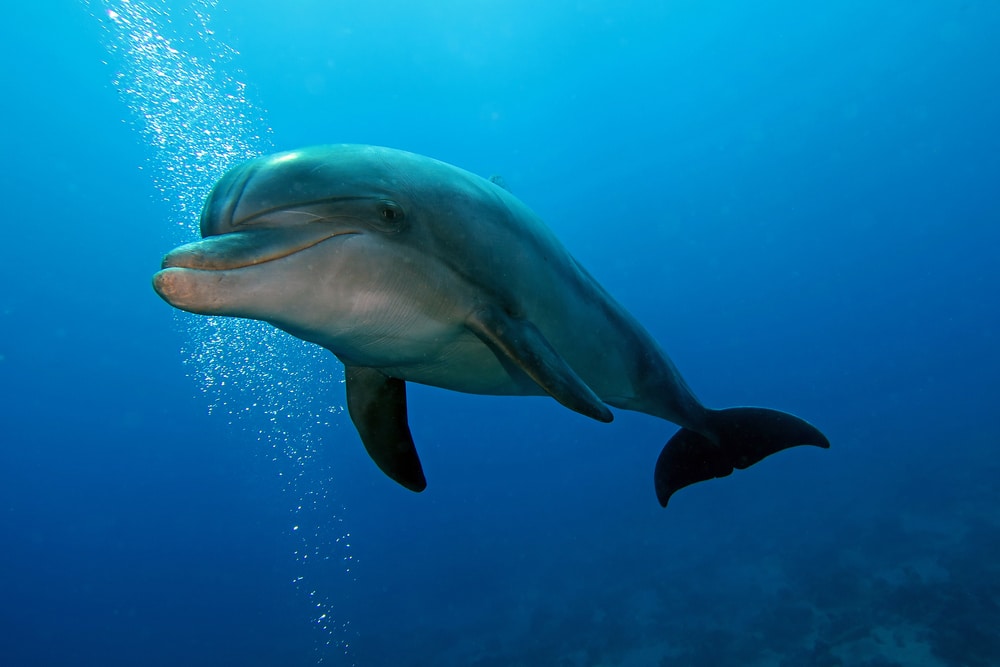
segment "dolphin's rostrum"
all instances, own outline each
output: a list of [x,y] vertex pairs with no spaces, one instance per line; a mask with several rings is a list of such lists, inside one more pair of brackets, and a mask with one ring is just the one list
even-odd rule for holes
[[503,187],[453,166],[400,150],[360,145],[330,145],[274,154],[235,167],[218,182],[207,201],[201,219],[202,240],[171,251],[153,281],[156,292],[173,306],[194,313],[259,319],[330,350],[345,364],[348,411],[371,458],[390,477],[410,490],[421,491],[427,486],[407,422],[405,382],[410,381],[462,392],[501,395],[549,395],[567,407],[604,423],[613,420],[608,406],[647,413],[682,426],[662,450],[654,471],[656,494],[663,507],[678,488],[743,469],[777,451],[798,445],[830,446],[821,432],[796,416],[759,408],[708,409],[702,405],[648,332],[579,265],[535,214]]

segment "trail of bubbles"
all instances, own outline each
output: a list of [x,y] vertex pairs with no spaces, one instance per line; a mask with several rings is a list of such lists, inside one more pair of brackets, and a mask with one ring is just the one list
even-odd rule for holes
[[[350,621],[335,620],[335,605],[322,583],[353,576],[350,536],[331,504],[331,471],[317,459],[318,433],[331,433],[344,408],[331,404],[334,383],[343,381],[342,370],[323,353],[261,322],[179,315],[189,341],[182,349],[190,374],[199,382],[211,411],[252,432],[270,453],[292,501],[289,530],[297,544],[295,585],[312,604],[312,617],[322,637],[317,648],[317,662],[337,654],[350,659]],[[164,0],[82,0],[92,15],[99,20],[115,72],[113,82],[131,113],[130,122],[150,149],[147,161],[156,190],[171,207],[177,241],[191,240],[198,227],[197,213],[215,181],[231,166],[271,150],[270,132],[261,113],[249,99],[233,60],[237,52],[216,37],[209,22],[218,0],[196,0],[172,5]]]
[[214,181],[232,165],[256,156],[270,147],[270,129],[248,100],[245,84],[230,74],[235,51],[217,39],[209,26],[209,15],[217,0],[197,0],[179,8],[162,1],[85,0],[93,15],[100,19],[104,32],[104,44],[113,57],[116,70],[113,81],[127,107],[132,111],[131,123],[151,149],[149,159],[154,185],[181,218],[180,226],[197,232],[197,218],[189,213],[198,211]]

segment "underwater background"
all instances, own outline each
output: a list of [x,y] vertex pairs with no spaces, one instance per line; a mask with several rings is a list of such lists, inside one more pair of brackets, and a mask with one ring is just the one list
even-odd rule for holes
[[[3,166],[0,289],[0,664],[10,665],[707,666],[1000,666],[1000,492],[998,480],[1000,169],[1000,4],[976,0],[614,2],[610,0],[494,1],[47,0],[6,6],[0,26]],[[195,237],[200,201],[226,168],[261,152],[338,142],[386,145],[428,155],[486,176],[497,175],[546,221],[579,261],[650,330],[707,406],[761,405],[795,412],[824,430],[833,448],[793,448],[733,476],[683,489],[663,511],[653,495],[652,468],[674,425],[618,410],[611,426],[590,421],[548,399],[468,396],[410,384],[410,420],[430,486],[419,496],[396,486],[370,463],[345,412],[341,367],[335,359],[264,326],[179,314],[158,298],[149,284],[164,252]]]

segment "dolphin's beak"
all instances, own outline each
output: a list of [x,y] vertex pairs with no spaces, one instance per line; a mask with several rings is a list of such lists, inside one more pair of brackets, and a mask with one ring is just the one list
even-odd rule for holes
[[352,233],[332,228],[327,225],[304,225],[295,227],[255,228],[214,236],[178,247],[165,256],[162,263],[163,269],[175,267],[206,270],[225,270],[241,268],[279,259],[313,246],[334,236]]
[[213,311],[205,309],[219,299],[219,282],[245,269],[284,258],[317,245],[333,237],[351,235],[358,232],[334,229],[327,225],[306,225],[289,228],[257,228],[213,236],[178,247],[163,258],[162,269],[153,276],[153,289],[168,303],[184,310],[208,314]]

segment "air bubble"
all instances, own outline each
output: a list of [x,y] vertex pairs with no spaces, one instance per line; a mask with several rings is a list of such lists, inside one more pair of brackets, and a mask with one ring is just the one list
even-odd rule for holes
[[[145,167],[161,200],[171,203],[163,226],[165,242],[177,245],[197,239],[201,206],[216,180],[234,165],[273,150],[264,111],[249,98],[249,89],[233,60],[238,55],[209,25],[218,0],[167,3],[151,0],[82,0],[104,29],[103,38],[109,57],[110,77],[130,114],[130,122],[148,148]],[[292,501],[294,554],[290,566],[298,570],[293,585],[316,604],[315,622],[334,617],[334,582],[351,583],[355,575],[328,556],[345,553],[349,546],[336,537],[344,532],[334,528],[343,509],[331,500],[332,473],[317,457],[319,445],[330,446],[333,433],[329,426],[345,409],[331,403],[334,386],[343,383],[343,372],[331,356],[261,322],[177,314],[178,320],[187,335],[182,351],[188,372],[198,384],[208,412],[240,426],[247,435],[256,433],[264,445],[258,453],[281,449],[282,456],[268,456]],[[323,662],[323,646],[348,647],[345,621],[338,632],[321,623],[322,639],[317,645],[317,661]],[[308,553],[323,557],[309,560]]]

